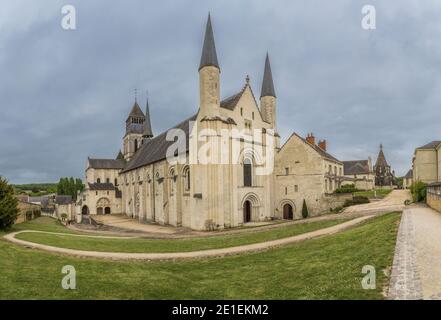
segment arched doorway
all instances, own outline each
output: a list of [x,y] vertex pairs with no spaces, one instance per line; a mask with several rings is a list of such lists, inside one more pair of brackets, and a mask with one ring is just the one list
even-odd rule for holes
[[105,207],[104,212],[106,214],[111,214],[111,208],[109,207]]
[[85,204],[82,208],[82,215],[88,215],[89,213],[89,209]]
[[287,203],[283,206],[283,219],[287,219],[292,220],[293,218],[293,209],[291,205]]
[[244,202],[243,211],[244,219],[244,223],[251,222],[251,211],[252,209],[251,202],[247,200],[247,201]]
[[97,213],[98,215],[102,215],[103,213],[103,208],[102,207],[98,207],[97,209]]

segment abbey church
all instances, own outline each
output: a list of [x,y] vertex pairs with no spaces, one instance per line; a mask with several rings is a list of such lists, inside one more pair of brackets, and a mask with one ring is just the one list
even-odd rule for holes
[[[186,227],[197,230],[215,230],[240,226],[245,223],[278,219],[301,219],[302,204],[306,203],[311,215],[318,214],[340,205],[338,196],[332,193],[345,181],[342,162],[327,152],[325,139],[316,144],[312,132],[305,139],[294,132],[281,147],[276,123],[277,99],[268,53],[263,65],[264,73],[258,102],[247,77],[238,92],[221,100],[221,70],[218,60],[210,15],[207,21],[199,69],[199,109],[174,127],[158,135],[153,135],[148,100],[142,109],[136,100],[126,120],[126,129],[121,152],[113,159],[88,158],[85,176],[86,187],[76,201],[77,215],[123,214],[143,222]],[[211,161],[203,161],[201,155],[209,155]],[[176,147],[178,139],[182,147]]]

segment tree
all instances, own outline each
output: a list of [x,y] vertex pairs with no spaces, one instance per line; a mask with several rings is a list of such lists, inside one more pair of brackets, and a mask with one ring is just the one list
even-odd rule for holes
[[15,222],[17,218],[19,213],[18,204],[18,200],[14,196],[14,190],[12,186],[8,184],[7,180],[0,176],[0,230],[6,230],[10,228]]
[[305,199],[304,199],[302,207],[302,216],[303,218],[307,218],[309,214]]

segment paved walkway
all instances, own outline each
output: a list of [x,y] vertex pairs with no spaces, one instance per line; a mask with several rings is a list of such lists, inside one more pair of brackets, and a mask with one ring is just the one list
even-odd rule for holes
[[401,221],[398,235],[389,291],[389,299],[441,299],[441,214],[430,208],[423,206],[413,206],[404,210]]
[[404,204],[405,200],[411,200],[411,195],[409,190],[394,190],[387,195],[384,199],[370,202],[371,203],[352,206],[344,210],[344,214],[374,214],[385,213],[395,211],[401,211],[405,208]]
[[[206,250],[187,252],[165,253],[127,253],[109,252],[87,251],[63,248],[40,244],[14,238],[17,234],[25,232],[36,232],[34,231],[21,231],[8,234],[3,237],[13,243],[32,248],[44,250],[50,252],[82,257],[100,258],[120,260],[160,260],[179,259],[198,258],[221,257],[223,256],[264,250],[313,238],[334,234],[354,226],[375,216],[371,215],[357,218],[340,224],[314,231],[294,236],[276,240],[246,245],[234,247],[217,249]],[[71,234],[64,234],[69,236]]]

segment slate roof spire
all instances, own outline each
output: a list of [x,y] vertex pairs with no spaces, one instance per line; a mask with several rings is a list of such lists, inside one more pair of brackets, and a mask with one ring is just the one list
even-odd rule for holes
[[143,136],[145,138],[149,138],[153,137],[153,133],[152,132],[149,107],[148,93],[147,92],[146,105],[145,118]]
[[384,145],[380,144],[380,149],[376,163],[375,167],[384,167],[388,166],[388,164],[386,160],[385,156],[383,152],[383,146]]
[[267,96],[271,96],[276,97],[273,80],[269,57],[269,55],[267,51],[265,62],[264,76],[263,77],[261,93],[261,97]]
[[207,66],[214,66],[220,69],[217,57],[214,38],[212,26],[210,13],[209,12],[206,27],[204,42],[202,52],[200,63],[199,70],[204,67]]

